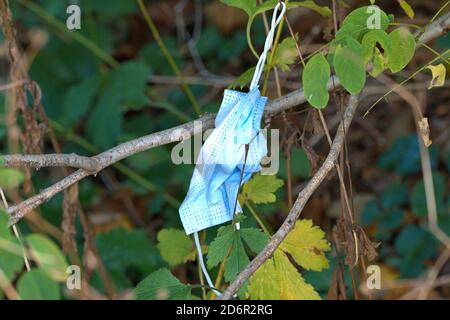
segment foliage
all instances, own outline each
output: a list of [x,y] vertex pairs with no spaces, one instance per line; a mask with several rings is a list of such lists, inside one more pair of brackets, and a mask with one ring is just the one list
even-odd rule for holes
[[191,291],[192,287],[190,285],[186,285],[180,282],[177,278],[172,275],[168,269],[159,269],[148,276],[138,284],[135,290],[135,295],[138,300],[185,300],[191,298]]
[[294,229],[289,233],[275,253],[273,258],[267,260],[261,268],[260,267],[250,279],[248,290],[249,297],[256,299],[277,299],[300,300],[320,299],[320,297],[313,287],[305,282],[303,278],[298,272],[295,266],[289,260],[287,254],[292,257],[297,264],[306,270],[313,270],[320,271],[325,268],[328,268],[328,261],[323,253],[331,249],[330,244],[324,239],[325,233],[319,228],[313,225],[311,220],[301,220],[296,222]]
[[233,225],[219,228],[216,239],[210,244],[208,251],[207,262],[208,268],[213,268],[223,261],[225,261],[225,271],[224,276],[226,281],[232,281],[239,272],[247,266],[250,261],[244,244],[248,247],[250,251],[256,254],[265,246],[268,240],[268,237],[258,229],[250,228],[243,228],[237,231]]

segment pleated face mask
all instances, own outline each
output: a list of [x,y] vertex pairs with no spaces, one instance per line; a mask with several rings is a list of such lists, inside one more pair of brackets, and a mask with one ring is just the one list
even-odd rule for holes
[[[205,267],[198,238],[198,231],[233,220],[235,214],[242,212],[237,197],[240,186],[251,178],[252,174],[261,170],[260,164],[262,157],[267,154],[267,142],[261,131],[261,120],[267,100],[267,98],[260,95],[258,85],[268,53],[272,44],[275,31],[285,12],[286,8],[285,4],[281,2],[275,6],[270,29],[267,35],[263,52],[258,61],[250,87],[250,91],[246,93],[230,90],[225,90],[223,100],[215,120],[215,128],[202,147],[199,154],[190,184],[188,193],[179,210],[181,220],[186,233],[190,234],[194,233],[194,237],[198,252],[199,261],[209,286],[214,287]],[[240,228],[238,223],[235,228]]]

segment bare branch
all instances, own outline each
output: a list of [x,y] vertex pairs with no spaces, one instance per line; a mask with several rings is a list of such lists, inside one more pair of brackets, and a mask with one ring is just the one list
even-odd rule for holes
[[22,155],[18,154],[14,155],[8,155],[0,156],[0,163],[5,167],[15,168],[20,167],[27,167],[39,169],[43,167],[51,167],[55,166],[72,167],[84,169],[88,171],[95,172],[101,169],[98,161],[94,158],[87,157],[78,155],[73,153],[74,154],[56,154],[34,155]]
[[444,15],[431,24],[419,38],[418,41],[420,43],[426,43],[431,41],[446,33],[450,30],[450,12],[449,12]]

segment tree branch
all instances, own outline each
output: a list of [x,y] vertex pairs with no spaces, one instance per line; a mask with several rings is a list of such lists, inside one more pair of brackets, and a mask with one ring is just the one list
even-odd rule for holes
[[[43,190],[38,194],[18,204],[7,208],[10,215],[10,225],[15,224],[28,213],[60,192],[86,177],[92,175],[121,160],[137,153],[148,150],[152,148],[187,139],[195,134],[200,133],[204,130],[213,128],[216,114],[205,114],[198,119],[179,126],[145,136],[123,143],[91,158],[70,154],[30,155],[12,155],[0,156],[0,164],[11,167],[16,167],[20,164],[24,166],[39,168],[51,166],[68,166],[80,169],[49,187]],[[289,94],[269,102],[266,107],[266,114],[274,115],[278,112],[294,107],[306,101],[303,90],[297,90]],[[330,89],[332,87],[330,78]]]
[[0,164],[8,168],[27,167],[39,169],[43,167],[74,167],[83,169],[87,171],[96,172],[100,170],[100,163],[94,158],[87,157],[78,155],[73,153],[74,154],[56,154],[34,155],[20,155],[20,154],[0,156]]

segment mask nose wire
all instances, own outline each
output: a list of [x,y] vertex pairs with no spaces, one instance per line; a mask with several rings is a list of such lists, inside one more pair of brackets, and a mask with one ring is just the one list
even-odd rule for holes
[[[267,35],[265,43],[263,52],[260,57],[256,66],[255,72],[252,79],[250,86],[250,91],[256,87],[257,87],[262,74],[267,57],[267,55],[272,45],[275,31],[278,25],[281,21],[286,11],[286,4],[283,2],[278,2],[274,9],[271,22],[271,27]],[[197,230],[194,234],[194,240],[196,247],[198,255],[198,261],[200,265],[208,285],[218,297],[222,294],[217,290],[216,290],[205,265]],[[237,229],[240,229],[240,225],[237,223]],[[281,6],[281,11],[278,16],[278,12]]]

